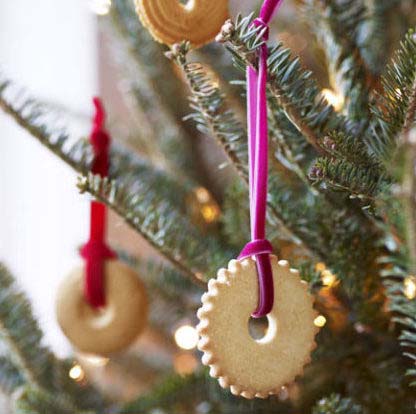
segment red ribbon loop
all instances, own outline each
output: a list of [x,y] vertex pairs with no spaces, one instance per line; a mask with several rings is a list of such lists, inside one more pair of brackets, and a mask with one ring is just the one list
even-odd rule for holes
[[[105,205],[96,201],[92,201],[90,208],[90,236],[89,241],[85,244],[81,250],[81,256],[85,259],[86,265],[86,274],[84,288],[85,296],[90,305],[96,308],[105,306],[104,266],[105,260],[116,257],[115,253],[106,245],[105,241],[107,209]],[[102,104],[99,98],[95,97],[93,100],[95,107],[95,112],[90,140],[94,153],[94,158],[91,169],[94,174],[98,174],[102,177],[108,176],[110,137],[104,128],[105,116],[105,112]]]

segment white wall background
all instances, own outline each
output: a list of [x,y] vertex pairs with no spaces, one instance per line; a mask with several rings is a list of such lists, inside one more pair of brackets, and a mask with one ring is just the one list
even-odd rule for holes
[[[60,356],[70,353],[70,347],[55,323],[54,301],[56,289],[60,281],[77,262],[76,247],[85,240],[88,233],[88,199],[79,196],[76,187],[76,174],[27,134],[14,124],[12,120],[0,112],[0,260],[7,264],[31,299],[36,313],[45,332],[47,341]],[[96,40],[95,15],[90,11],[88,0],[14,0],[0,2],[0,70],[29,90],[31,94],[47,101],[55,102],[87,115],[91,114],[91,97],[97,92],[96,59]],[[79,130],[85,135],[89,130],[88,122],[84,122]]]

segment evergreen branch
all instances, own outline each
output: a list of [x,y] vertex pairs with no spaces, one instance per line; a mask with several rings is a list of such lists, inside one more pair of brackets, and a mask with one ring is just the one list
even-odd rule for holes
[[388,186],[389,180],[385,175],[367,168],[358,166],[348,161],[325,158],[319,158],[310,172],[310,178],[318,184],[324,182],[334,189],[345,191],[358,198],[373,200],[375,196]]
[[[175,111],[178,118],[184,113],[186,106],[186,99],[183,92],[182,82],[175,76],[172,66],[167,65],[163,53],[166,48],[153,40],[146,28],[142,26],[135,10],[133,2],[126,0],[113,0],[110,12],[110,17],[113,24],[119,34],[123,39],[130,55],[134,59],[136,64],[144,73],[141,74],[146,80],[151,90],[152,96],[149,101],[153,103],[153,97],[156,97],[158,103],[165,106],[166,112]],[[183,99],[178,100],[179,97],[183,97]]]
[[328,154],[332,157],[340,160],[344,160],[361,167],[370,169],[380,174],[385,173],[385,169],[383,165],[380,161],[374,154],[370,152],[366,144],[352,136],[347,136],[341,132],[332,131],[323,139],[323,144]]
[[407,121],[404,129],[403,140],[400,150],[403,156],[403,170],[401,188],[401,194],[405,211],[406,229],[406,236],[408,249],[409,253],[410,271],[416,274],[416,176],[415,172],[416,164],[416,127],[410,130],[414,117],[414,112],[416,109],[416,98],[415,100],[415,107],[413,110],[412,121],[411,122],[407,116]]
[[400,12],[401,0],[373,0],[366,1],[368,9],[368,17],[364,23],[363,31],[367,34],[361,44],[362,54],[367,63],[367,65],[371,70],[375,76],[379,76],[384,70],[388,59],[391,54],[391,49],[394,44],[394,40],[391,34],[394,23],[394,19]]
[[363,59],[359,45],[360,28],[367,18],[367,11],[363,0],[311,0],[306,8],[306,17],[310,27],[314,31],[321,46],[326,55],[330,82],[333,88],[341,93],[345,100],[346,110],[348,117],[358,124],[358,130],[364,130],[369,122],[369,89],[376,81]]
[[[16,97],[10,82],[0,80],[0,107],[31,135],[58,157],[79,173],[86,174],[90,171],[94,155],[90,143],[84,139],[74,140],[63,126],[54,126],[49,109],[33,99],[24,96]],[[133,186],[135,182],[146,182],[148,186],[170,201],[174,206],[182,212],[186,212],[188,195],[194,190],[195,184],[189,180],[173,178],[162,171],[152,167],[146,162],[130,151],[121,147],[115,143],[112,147],[110,157],[110,166],[109,177],[123,183],[127,186]]]
[[[321,200],[317,197],[313,197],[307,187],[297,179],[289,185],[284,184],[288,174],[279,174],[276,170],[270,173],[268,203],[270,214],[268,215],[269,223],[273,226],[283,228],[292,241],[298,244],[302,243],[305,249],[313,256],[322,258],[326,263],[333,262],[331,255],[332,249],[327,247],[334,242],[339,249],[343,241],[333,239],[334,228],[340,227],[339,218],[347,216],[348,212],[344,203],[338,206],[337,212],[333,211],[334,207],[325,200]],[[235,136],[222,133],[222,125],[230,126],[229,118],[224,119],[221,114],[226,110],[224,100],[218,88],[206,74],[200,66],[195,64],[188,64],[186,58],[187,44],[175,45],[169,55],[176,60],[187,76],[191,78],[188,82],[191,88],[193,107],[197,112],[193,118],[206,130],[212,133],[221,135],[217,139],[227,152],[233,151],[230,157],[235,164],[235,168],[240,169],[243,182],[247,183],[247,176],[245,168],[247,164],[247,148],[242,132]],[[362,213],[356,219],[352,219],[350,211],[346,223],[356,222],[360,223],[357,227],[360,231],[366,228],[367,234],[374,234],[369,229],[368,223],[364,224]],[[341,271],[351,274],[348,269],[347,264]],[[345,230],[339,230],[344,234]]]
[[221,218],[223,231],[227,239],[231,244],[237,248],[241,248],[251,237],[250,230],[250,219],[248,195],[248,189],[246,184],[240,180],[235,180],[232,185],[228,186],[225,193],[223,205],[223,214]]
[[173,268],[164,264],[151,261],[145,262],[131,255],[124,251],[117,250],[117,256],[129,266],[137,271],[138,274],[147,287],[152,305],[150,309],[150,313],[149,318],[151,325],[161,331],[164,335],[166,342],[172,344],[172,327],[180,321],[187,317],[189,311],[194,313],[200,304],[200,298],[203,291],[194,284],[180,272]]
[[17,288],[11,275],[4,265],[0,264],[0,328],[1,338],[7,345],[10,350],[13,362],[19,369],[24,380],[36,386],[47,388],[53,386],[52,380],[54,372],[57,368],[57,364],[49,349],[41,345],[42,338],[42,334],[32,313],[30,305],[27,299]]
[[333,394],[328,397],[322,399],[318,401],[313,409],[313,414],[364,414],[364,411],[362,407],[356,404],[349,398],[343,398],[337,394]]
[[385,190],[392,183],[392,178],[387,172],[384,165],[378,159],[374,154],[370,153],[366,144],[351,136],[346,136],[342,133],[334,131],[324,138],[323,143],[328,155],[328,158],[319,158],[315,163],[310,172],[310,178],[317,183],[324,183],[327,187],[331,187],[336,190],[341,190],[349,193],[355,198],[365,199],[367,201],[373,200],[375,196]]
[[[84,176],[84,190],[90,189],[92,192],[104,183],[103,187],[109,190],[111,178],[117,180],[117,185],[123,189],[123,196],[117,200],[101,199],[108,205],[125,218],[127,222],[184,274],[194,279],[197,283],[202,284],[200,279],[205,272],[212,274],[214,268],[227,254],[222,255],[217,253],[220,242],[212,236],[203,238],[199,230],[185,218],[188,211],[187,201],[193,185],[188,182],[180,183],[165,173],[153,168],[127,151],[116,148],[112,149],[109,179],[101,180],[96,176],[87,177],[92,157],[90,145],[86,143],[82,145],[75,143],[72,147],[66,144],[69,137],[65,132],[60,133],[59,138],[54,141],[55,131],[38,118],[43,112],[33,100],[27,101],[20,107],[15,107],[5,96],[0,88],[0,105],[23,127],[56,155]],[[175,233],[182,236],[180,245],[187,253],[188,258],[194,255],[193,249],[197,250],[197,255],[192,262],[194,266],[190,269],[184,264],[182,256],[175,242]],[[208,252],[212,252],[213,259],[212,268],[208,268],[205,259]],[[174,233],[169,234],[170,246],[166,245],[164,238],[168,237],[166,233],[167,228],[174,228]],[[188,235],[195,235],[194,243],[189,243]],[[168,216],[176,221],[176,226],[169,224]],[[105,192],[93,195],[111,196]],[[140,202],[145,203],[143,207],[138,206]],[[121,204],[116,203],[121,200]],[[163,217],[166,211],[167,215]]]
[[[327,104],[310,72],[302,69],[298,58],[293,58],[290,51],[279,44],[270,49],[268,61],[268,87],[273,97],[286,114],[295,127],[301,132],[308,143],[320,154],[325,152],[321,145],[321,136],[331,130],[341,130],[355,135],[354,125],[342,116],[336,113],[331,105]],[[224,25],[219,39],[227,43],[237,66],[245,69],[246,65],[256,66],[256,50],[263,43],[261,30],[252,26],[252,16],[238,18],[234,25],[230,20]]]
[[[204,235],[183,216],[173,209],[169,203],[160,199],[158,194],[147,191],[145,186],[137,182],[135,188],[127,187],[121,183],[120,184],[90,173],[86,176],[81,177],[78,186],[82,192],[88,192],[117,213],[152,246],[176,268],[200,286],[204,286],[204,280],[226,261],[230,254],[226,249],[218,249],[218,240],[212,237]],[[206,257],[212,254],[208,264]]]
[[389,66],[382,80],[383,92],[377,95],[377,104],[372,106],[375,118],[371,124],[371,133],[366,136],[367,142],[373,152],[386,160],[391,160],[393,154],[399,138],[411,126],[415,119],[416,103],[416,38],[414,29],[410,29],[401,44],[400,49],[396,51],[395,57]]
[[[408,276],[407,271],[395,265],[393,269],[386,269],[382,271],[386,293],[390,301],[389,308],[396,316],[392,319],[401,325],[402,329],[399,338],[400,344],[404,350],[403,355],[411,359],[413,365],[416,358],[416,301],[408,299],[404,293],[404,282]],[[416,373],[413,368],[409,368],[406,374],[414,379],[416,378]],[[386,264],[391,259],[387,258],[382,258]],[[416,387],[416,381],[409,384]]]
[[13,118],[15,122],[37,139],[39,142],[50,150],[57,156],[73,168],[81,172],[85,172],[89,169],[93,156],[92,150],[89,144],[84,140],[79,140],[75,143],[71,143],[67,131],[59,127],[50,128],[48,121],[50,117],[45,107],[34,100],[27,97],[19,91],[12,90],[11,82],[0,75],[0,109]]
[[71,401],[64,396],[59,394],[53,394],[37,388],[26,387],[21,390],[16,398],[14,409],[15,414],[92,414],[96,413],[93,411],[80,411],[77,407],[73,405]]
[[287,168],[295,174],[305,185],[310,186],[310,182],[307,173],[310,167],[311,162],[315,160],[317,154],[314,148],[305,141],[302,134],[299,131],[291,122],[284,111],[276,101],[275,99],[269,99],[269,131],[271,146],[276,149],[274,156]]
[[0,388],[2,392],[8,395],[12,394],[18,387],[22,386],[26,382],[22,376],[19,371],[9,358],[2,356],[0,359]]
[[191,119],[197,123],[198,130],[203,133],[212,134],[219,146],[223,148],[226,155],[230,163],[236,170],[239,175],[247,182],[248,176],[246,164],[247,156],[247,146],[245,142],[246,132],[233,114],[226,106],[223,96],[218,87],[209,77],[200,63],[188,63],[187,58],[187,54],[190,49],[190,44],[186,42],[179,45],[174,45],[171,51],[166,53],[168,57],[174,59],[182,70],[185,76],[192,93],[190,100],[190,106],[195,112],[186,118]]
[[[201,396],[206,393],[205,384],[206,377],[204,373],[200,371],[185,377],[174,375],[169,376],[157,386],[147,395],[140,397],[136,400],[128,403],[125,406],[110,414],[133,414],[150,412],[152,409],[164,407],[169,408],[169,412],[178,413],[178,406],[183,408],[182,412],[193,412],[192,408]],[[188,411],[186,411],[184,406],[188,406]]]
[[[12,117],[14,121],[34,137],[54,154],[79,173],[86,174],[90,171],[94,155],[90,143],[84,139],[74,140],[63,126],[54,126],[49,109],[36,101],[21,94],[17,95],[14,91],[9,81],[0,79],[0,108]],[[152,167],[130,151],[122,148],[114,143],[111,148],[109,177],[122,182],[127,186],[133,186],[135,182],[147,182],[148,188],[158,192],[164,197],[170,200],[172,204],[181,211],[185,212],[187,208],[186,203],[189,194],[193,191],[195,184],[185,179],[180,180],[167,175],[165,172]]]
[[[187,56],[189,49],[189,44],[185,42],[178,45],[174,45],[171,51],[167,53],[169,58],[173,58],[180,67],[185,75],[191,90],[191,108],[196,111],[188,117],[195,121],[199,130],[212,135],[225,153],[230,163],[236,170],[241,179],[248,185],[247,165],[248,161],[246,137],[246,132],[226,105],[225,100],[217,84],[211,80],[200,64],[196,63],[188,63]],[[290,222],[286,222],[276,203],[269,202],[271,220],[280,227],[287,236],[298,243],[302,242],[306,250],[311,249],[307,239],[302,238],[296,231],[295,227],[290,226]],[[273,183],[273,171],[270,178]],[[274,193],[272,185],[270,193]]]
[[188,299],[195,295],[200,295],[204,292],[187,278],[186,278],[174,268],[170,267],[165,264],[152,261],[143,262],[140,258],[135,257],[123,250],[117,249],[117,257],[124,262],[130,267],[136,270],[145,284],[151,289],[158,290],[164,298],[173,303],[175,302],[184,308],[191,308]]
[[259,399],[251,400],[247,400],[235,397],[227,390],[221,389],[215,380],[208,376],[208,370],[202,369],[193,374],[183,377],[176,375],[169,376],[157,386],[148,394],[138,398],[137,400],[131,402],[109,414],[133,414],[150,412],[157,408],[162,410],[167,409],[170,414],[180,414],[196,412],[202,402],[209,403],[211,413],[229,413],[233,412],[241,414],[248,414],[252,413],[261,414],[269,414],[275,412],[281,414],[288,414],[293,412],[293,408],[290,402],[279,402],[271,398],[264,400]]
[[85,385],[81,387],[67,376],[71,364],[56,359],[49,349],[42,345],[43,335],[33,315],[31,307],[26,297],[17,287],[13,277],[4,265],[0,264],[0,340],[4,341],[7,346],[10,356],[10,361],[4,358],[0,358],[0,386],[9,387],[10,392],[16,387],[24,384],[32,388],[36,388],[41,392],[54,392],[60,395],[60,398],[70,401],[72,406],[87,410],[92,406],[103,409],[104,405],[103,401],[94,388]]

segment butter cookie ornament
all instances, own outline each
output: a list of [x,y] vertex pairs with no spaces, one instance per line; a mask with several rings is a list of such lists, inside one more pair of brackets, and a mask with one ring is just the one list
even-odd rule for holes
[[228,0],[189,0],[185,5],[178,0],[135,0],[136,10],[142,23],[149,31],[155,40],[169,46],[187,39],[196,48],[212,41],[219,32],[223,24],[229,16],[228,7]]
[[[93,199],[90,206],[90,238],[80,251],[84,261],[84,265],[76,269],[62,283],[59,289],[56,305],[58,323],[63,331],[75,348],[85,353],[105,355],[120,351],[132,344],[146,324],[147,316],[147,301],[145,289],[135,272],[117,260],[117,255],[108,246],[106,242],[106,222],[107,210],[105,205]],[[110,161],[109,156],[110,137],[104,127],[105,117],[104,108],[99,98],[94,98],[94,104],[96,109],[90,141],[94,156],[91,172],[105,178],[108,174]]]
[[234,260],[230,261],[228,268],[219,270],[217,278],[209,280],[208,291],[202,296],[202,305],[197,314],[200,321],[197,327],[200,337],[198,347],[203,353],[202,362],[210,367],[210,375],[218,379],[222,388],[229,388],[234,395],[240,395],[246,398],[264,398],[280,392],[282,386],[291,382],[303,372],[303,366],[309,362],[311,351],[316,347],[315,336],[318,330],[313,323],[318,313],[313,309],[313,298],[308,291],[306,282],[301,279],[297,270],[290,268],[288,262],[271,255],[270,259],[274,278],[274,291],[275,303],[270,313],[267,314],[268,328],[264,337],[257,340],[250,335],[248,324],[250,316],[257,305],[258,297],[258,285],[255,259],[249,258],[240,261]]
[[93,308],[87,301],[84,294],[85,267],[81,266],[73,271],[62,283],[58,292],[56,305],[57,319],[61,329],[77,350],[88,354],[107,355],[121,351],[131,345],[146,326],[147,320],[147,297],[144,285],[140,281],[136,273],[124,264],[111,258],[104,263],[104,284],[105,306],[98,308]]

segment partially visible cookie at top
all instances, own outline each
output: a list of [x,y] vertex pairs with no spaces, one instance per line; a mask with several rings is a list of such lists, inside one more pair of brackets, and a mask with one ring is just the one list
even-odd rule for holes
[[213,40],[220,30],[222,26],[229,16],[228,5],[228,0],[189,0],[187,4],[183,4],[178,0],[135,0],[136,10],[142,23],[149,31],[155,40],[170,46],[181,41],[186,40],[190,41],[193,47],[199,47]]

